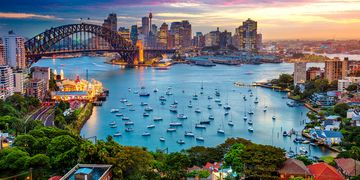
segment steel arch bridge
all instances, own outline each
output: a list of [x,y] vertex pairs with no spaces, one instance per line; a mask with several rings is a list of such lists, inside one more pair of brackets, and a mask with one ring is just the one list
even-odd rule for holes
[[[134,58],[137,56],[138,48],[131,43],[126,40],[122,37],[116,32],[101,26],[92,24],[80,23],[82,24],[73,24],[65,25],[49,29],[43,32],[28,40],[25,44],[27,63],[30,67],[32,63],[36,62],[40,59],[45,56],[50,56],[60,54],[74,53],[87,52],[116,52],[129,64],[133,64]],[[93,45],[82,43],[82,41],[86,42],[86,37],[89,41],[90,34],[94,37],[99,37],[107,43],[108,43],[108,48],[100,48]],[[64,47],[56,48],[58,43],[65,40],[70,37],[73,37],[75,34],[77,39],[79,34],[80,38],[80,44],[82,45],[74,44],[73,38],[71,39],[71,43],[67,43]]]

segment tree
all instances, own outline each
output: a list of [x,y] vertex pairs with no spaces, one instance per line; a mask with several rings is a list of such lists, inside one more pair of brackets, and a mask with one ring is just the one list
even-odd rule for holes
[[184,154],[177,152],[167,155],[165,161],[165,173],[167,178],[170,179],[179,179],[186,176],[186,170],[190,165],[190,159]]
[[338,114],[343,117],[346,117],[347,111],[350,107],[345,103],[339,103],[335,105],[334,108],[334,112]]
[[358,85],[356,84],[351,84],[345,89],[350,92],[355,91],[358,89]]
[[20,135],[16,137],[14,144],[14,146],[16,146],[23,149],[29,153],[30,154],[31,154],[33,149],[32,148],[35,143],[36,143],[36,139],[32,136],[27,134],[23,135]]
[[225,156],[225,162],[227,166],[231,166],[232,168],[236,173],[240,174],[243,172],[244,164],[241,158],[241,154],[244,152],[245,148],[246,147],[242,144],[237,143],[232,146],[229,151]]
[[34,156],[30,158],[29,157],[28,166],[29,167],[31,167],[35,169],[46,169],[50,168],[50,158],[44,154],[38,154]]
[[50,156],[55,156],[59,154],[61,154],[71,149],[75,146],[77,145],[77,143],[75,139],[68,135],[63,135],[56,137],[52,139],[50,143],[47,147],[47,151]]

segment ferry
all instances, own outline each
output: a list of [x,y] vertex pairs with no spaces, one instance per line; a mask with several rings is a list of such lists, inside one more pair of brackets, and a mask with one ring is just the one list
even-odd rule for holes
[[188,119],[186,118],[188,117],[183,114],[178,114],[177,117],[179,119]]
[[113,113],[119,112],[119,109],[111,109],[110,112]]
[[185,132],[184,136],[187,137],[194,137],[195,136],[194,133],[193,133],[190,131],[185,131]]

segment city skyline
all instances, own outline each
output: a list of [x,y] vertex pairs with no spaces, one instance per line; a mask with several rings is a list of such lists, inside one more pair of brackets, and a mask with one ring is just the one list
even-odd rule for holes
[[113,12],[117,14],[118,20],[118,27],[123,26],[128,28],[132,25],[136,24],[141,25],[141,17],[146,16],[149,12],[153,12],[153,24],[160,26],[164,21],[168,24],[175,21],[189,20],[192,25],[193,30],[192,35],[199,31],[205,33],[216,30],[216,27],[234,33],[235,29],[245,20],[249,18],[256,20],[259,24],[258,30],[263,34],[264,40],[283,39],[360,39],[360,21],[360,1],[351,0],[331,1],[327,0],[311,1],[304,0],[290,1],[283,0],[279,1],[266,0],[258,1],[236,0],[218,1],[220,0],[203,1],[192,1],[170,0],[153,1],[143,0],[128,1],[122,0],[111,0],[104,2],[78,0],[65,3],[58,1],[43,1],[41,4],[29,2],[24,3],[19,0],[15,0],[10,2],[2,2],[0,9],[0,34],[4,35],[7,31],[12,30],[27,37],[31,37],[50,27],[55,27],[64,24],[75,23],[79,23],[81,18],[85,19],[91,18],[85,22],[97,24],[102,24],[107,14]]

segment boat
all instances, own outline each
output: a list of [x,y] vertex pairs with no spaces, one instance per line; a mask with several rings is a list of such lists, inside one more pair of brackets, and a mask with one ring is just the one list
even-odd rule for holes
[[305,139],[301,137],[297,137],[292,141],[295,143],[302,143],[306,140]]
[[187,119],[187,115],[186,117],[184,114],[177,114],[177,119]]
[[203,120],[198,123],[200,124],[210,124],[211,121],[209,120]]
[[115,125],[116,123],[117,122],[113,121],[108,124],[110,125]]
[[293,101],[287,101],[287,103],[286,104],[290,107],[294,107],[295,106],[295,102]]
[[200,136],[199,136],[195,138],[197,142],[198,141],[204,141],[204,138]]
[[286,137],[290,135],[285,131],[283,131],[283,136]]
[[198,108],[196,108],[195,112],[197,113],[201,113],[201,110]]
[[222,101],[220,99],[216,99],[214,100],[216,103],[220,103]]
[[148,112],[150,111],[154,111],[152,110],[154,109],[149,106],[146,106],[144,110]]
[[258,98],[259,97],[256,97],[254,103],[257,104],[259,103]]
[[220,96],[220,92],[219,91],[215,91],[215,96],[219,97]]
[[141,102],[141,104],[139,105],[143,106],[147,106],[149,104],[145,102]]
[[182,123],[180,122],[170,122],[169,125],[169,126],[173,127],[172,126],[176,127],[174,126],[182,126]]
[[305,147],[304,148],[303,146],[299,148],[300,154],[305,155],[308,153],[308,152]]
[[130,103],[126,103],[126,106],[132,106],[132,104]]
[[166,95],[170,96],[171,94],[172,96],[172,92],[170,91],[166,91]]
[[148,117],[149,115],[149,113],[145,112],[143,113],[143,117]]
[[131,92],[131,88],[128,88],[128,92]]
[[167,132],[175,132],[177,130],[174,128],[169,128],[168,127]]
[[185,131],[185,132],[184,136],[187,137],[194,137],[195,136],[194,133],[193,133],[190,131]]
[[145,86],[141,86],[142,91],[144,88],[145,90]]
[[134,110],[136,109],[133,108],[129,109],[129,111],[136,111]]
[[178,103],[175,99],[174,102],[173,101],[172,105],[177,105]]
[[306,140],[301,143],[303,144],[309,144],[311,142],[307,140]]
[[130,118],[126,116],[124,116],[123,115],[122,120],[129,120]]
[[247,118],[246,113],[243,118],[246,122]]
[[151,124],[147,126],[148,129],[155,128],[155,125],[153,124]]
[[209,119],[208,117],[209,120],[214,120],[214,116],[213,115],[209,115]]
[[127,101],[127,99],[125,98],[123,98],[119,101],[122,103],[128,102]]
[[253,132],[254,131],[253,127],[250,126],[248,129],[249,132]]
[[246,97],[247,96],[243,95],[243,100],[246,101],[247,101]]
[[248,122],[249,125],[252,125],[253,123],[254,122],[250,119]]
[[131,128],[126,128],[125,131],[127,132],[131,132],[135,129]]
[[171,105],[169,110],[171,111],[169,112],[177,113],[177,106],[175,105]]
[[188,108],[192,108],[193,107],[191,103],[188,105]]
[[228,124],[230,126],[234,126],[234,125],[233,121],[229,121]]
[[276,120],[276,117],[274,116],[273,115],[272,120]]
[[118,117],[120,117],[124,115],[122,113],[118,113],[114,115]]
[[156,87],[153,91],[154,93],[158,92],[158,89]]
[[178,145],[179,143],[180,145],[185,144],[185,141],[181,139],[177,141]]
[[122,136],[121,132],[117,131],[119,132],[117,132],[112,136],[117,137]]
[[213,106],[209,105],[208,104],[207,109],[211,110],[213,108],[211,107]]
[[132,121],[127,121],[126,123],[125,121],[125,126],[132,125],[134,125],[134,122]]
[[229,115],[229,112],[225,112],[224,115],[225,116]]
[[206,126],[201,124],[196,124],[195,127],[197,129],[206,129]]
[[312,142],[310,142],[310,145],[315,146],[316,146],[316,143]]
[[192,98],[194,100],[198,100],[198,95],[196,94],[194,94]]
[[156,121],[162,121],[164,119],[161,117],[154,117],[153,120]]
[[210,99],[214,99],[213,98],[212,96],[208,96],[209,101]]
[[225,134],[225,131],[223,129],[219,128],[217,131],[218,134]]
[[167,104],[163,101],[162,100],[160,104],[163,105]]
[[125,109],[125,107],[120,107],[120,109]]
[[110,126],[112,128],[117,128],[117,125],[115,124]]
[[144,136],[149,136],[152,135],[148,132],[145,132],[141,135]]
[[254,111],[249,111],[248,113],[249,115],[253,115],[254,113]]
[[265,106],[263,110],[265,113],[267,110],[267,106]]
[[161,101],[166,101],[166,98],[164,96],[160,96],[159,99]]
[[159,139],[161,142],[165,142],[166,139],[164,137],[160,137]]
[[222,103],[218,103],[218,106],[222,106]]
[[229,103],[224,103],[226,104],[222,107],[226,110],[230,110],[231,108],[232,107],[227,104]]
[[132,92],[135,94],[136,94],[140,93],[137,91]]
[[111,109],[110,112],[113,113],[119,112],[119,109]]

